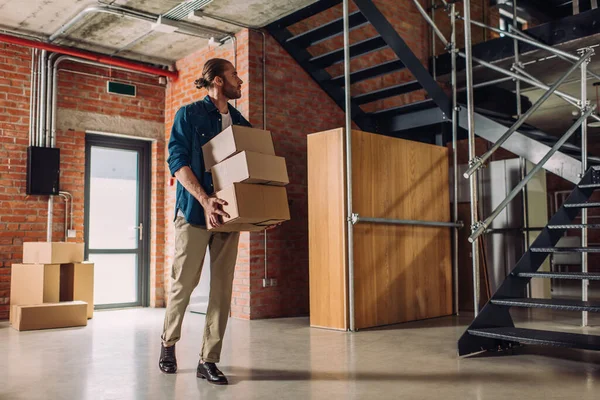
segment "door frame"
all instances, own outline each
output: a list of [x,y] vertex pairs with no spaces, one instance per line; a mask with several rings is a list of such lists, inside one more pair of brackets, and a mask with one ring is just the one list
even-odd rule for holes
[[[91,147],[96,146],[115,149],[138,151],[139,156],[138,161],[139,180],[138,201],[139,205],[138,214],[139,221],[143,224],[142,239],[138,245],[138,301],[134,303],[119,303],[95,306],[94,309],[109,309],[140,306],[148,307],[150,303],[150,241],[151,235],[150,226],[150,210],[151,200],[150,196],[151,186],[151,142],[143,139],[127,138],[109,134],[90,133],[86,131],[85,140],[85,173],[84,222],[85,257],[89,260],[89,239],[90,187]],[[95,254],[119,254],[113,250],[94,251]]]

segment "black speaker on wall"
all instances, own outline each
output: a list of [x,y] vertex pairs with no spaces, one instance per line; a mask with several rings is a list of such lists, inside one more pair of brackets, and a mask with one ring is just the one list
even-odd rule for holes
[[56,148],[28,146],[27,173],[27,184],[26,191],[28,195],[59,195],[60,157],[60,150]]

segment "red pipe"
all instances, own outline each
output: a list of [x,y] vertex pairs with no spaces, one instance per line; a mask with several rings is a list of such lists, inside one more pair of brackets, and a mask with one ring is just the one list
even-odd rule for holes
[[109,65],[127,68],[134,71],[149,73],[155,75],[168,77],[174,80],[178,79],[178,72],[166,70],[112,57],[86,51],[71,48],[63,47],[43,42],[39,42],[4,34],[0,34],[0,42],[15,44],[40,49],[90,60]]

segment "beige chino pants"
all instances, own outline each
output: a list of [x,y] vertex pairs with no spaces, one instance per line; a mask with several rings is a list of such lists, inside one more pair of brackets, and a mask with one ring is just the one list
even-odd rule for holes
[[169,346],[174,344],[180,339],[182,322],[193,291],[199,282],[207,246],[209,247],[211,275],[209,300],[206,318],[203,341],[200,356],[203,361],[216,363],[220,361],[221,348],[229,316],[232,294],[232,289],[239,239],[239,233],[226,233],[210,232],[203,228],[190,224],[182,217],[178,216],[175,221],[175,256],[171,274],[171,286],[164,324],[163,334],[161,338],[164,345]]

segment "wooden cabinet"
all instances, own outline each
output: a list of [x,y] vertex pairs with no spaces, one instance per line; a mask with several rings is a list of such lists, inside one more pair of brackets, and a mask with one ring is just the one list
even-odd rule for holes
[[[354,263],[355,327],[359,329],[449,315],[452,310],[451,232],[449,228],[361,223],[354,225]],[[353,212],[363,217],[450,222],[448,168],[448,152],[446,148],[357,131],[352,131]],[[349,328],[348,282],[346,223],[344,129],[339,129],[308,135],[309,256],[310,290],[310,326],[345,330]]]

